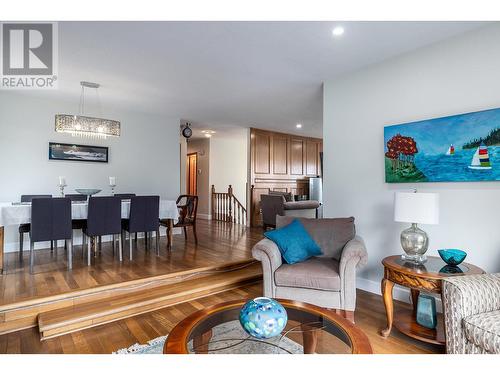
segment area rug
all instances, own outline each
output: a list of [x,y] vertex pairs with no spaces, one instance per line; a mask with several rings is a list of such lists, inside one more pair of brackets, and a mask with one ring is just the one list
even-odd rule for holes
[[[239,322],[233,321],[216,326],[213,330],[213,337],[209,345],[209,354],[249,354],[253,353],[266,354],[299,354],[303,353],[303,347],[299,344],[286,337],[277,337],[267,340],[260,340],[254,339],[244,332]],[[127,348],[120,349],[112,354],[162,354],[164,344],[168,336],[162,336],[154,339],[143,345],[137,343]],[[188,348],[192,349],[191,341]],[[241,339],[247,337],[249,338],[244,340]]]

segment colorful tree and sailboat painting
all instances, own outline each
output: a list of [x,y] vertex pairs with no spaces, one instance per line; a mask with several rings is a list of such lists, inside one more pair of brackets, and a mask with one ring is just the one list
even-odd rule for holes
[[385,159],[385,172],[386,182],[392,183],[415,182],[500,181],[500,108],[494,109],[403,124],[384,127]]

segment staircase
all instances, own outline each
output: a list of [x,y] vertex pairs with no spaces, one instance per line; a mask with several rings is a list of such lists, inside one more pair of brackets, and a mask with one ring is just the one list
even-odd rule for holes
[[245,207],[234,195],[232,185],[229,185],[227,192],[216,192],[215,186],[212,185],[211,203],[212,215],[212,220],[238,224],[246,226],[247,222],[247,211]]

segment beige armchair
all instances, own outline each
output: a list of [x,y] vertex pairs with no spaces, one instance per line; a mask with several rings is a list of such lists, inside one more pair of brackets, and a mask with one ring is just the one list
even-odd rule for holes
[[447,353],[454,354],[500,354],[500,274],[483,274],[466,276],[452,277],[444,279],[442,293],[445,323],[446,345]]
[[[311,258],[301,263],[289,264],[282,262],[281,254],[276,244],[268,239],[263,239],[254,246],[252,250],[253,257],[262,262],[264,289],[264,296],[272,298],[285,298],[314,304],[322,307],[342,310],[344,316],[353,321],[356,302],[356,268],[365,265],[367,261],[367,252],[363,241],[360,237],[355,235],[354,218],[323,219],[298,218],[305,228],[322,250],[323,255]],[[296,218],[277,215],[276,220],[277,228],[283,227]]]

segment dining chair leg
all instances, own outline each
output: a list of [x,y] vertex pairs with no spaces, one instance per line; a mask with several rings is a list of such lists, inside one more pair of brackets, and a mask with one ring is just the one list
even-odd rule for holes
[[101,254],[102,246],[102,236],[99,236],[98,239],[98,246],[99,254]]
[[167,234],[168,241],[167,244],[167,249],[170,251],[172,247],[173,237],[173,221],[172,219],[168,219]]
[[196,245],[197,244],[198,244],[197,234],[196,229],[196,223],[194,222],[192,226],[193,228],[193,233]]
[[160,239],[160,231],[158,228],[156,231],[156,243],[155,241],[156,246],[156,250],[158,257],[160,254],[160,247],[159,243]]
[[187,236],[187,228],[185,227],[183,227],[183,228],[184,235],[186,242],[188,237]]
[[30,274],[33,274],[34,266],[34,242],[30,240]]
[[19,235],[19,258],[22,263],[23,260],[23,249],[24,237],[24,233],[20,232]]
[[132,255],[132,245],[133,247],[132,243],[133,239],[132,241],[132,233],[129,233],[129,259],[131,262],[133,258]]
[[86,259],[85,258],[85,251],[86,239],[86,235],[82,230],[82,260]]
[[[54,249],[54,241],[51,241],[50,247],[51,251],[52,253]],[[56,242],[56,246],[57,248],[57,244]]]
[[126,235],[124,230],[122,228],[120,236],[121,238],[122,244],[123,246],[126,245]]
[[112,236],[112,252],[114,258],[115,252],[116,238],[114,234]]
[[118,247],[119,257],[119,261],[122,262],[123,260],[123,248],[122,237],[121,234],[118,238]]
[[[135,236],[135,240],[137,243],[138,238],[138,234],[136,231]],[[130,234],[129,234],[130,236],[132,235]]]
[[87,236],[87,265],[90,266],[91,264],[91,236]]
[[146,232],[144,232],[144,236],[145,248],[146,252],[148,249],[148,233]]
[[[68,250],[68,270],[70,270],[72,269],[73,255],[73,239],[71,238],[72,239],[68,240],[65,241],[65,244]],[[69,241],[69,246],[67,246],[68,241]]]

